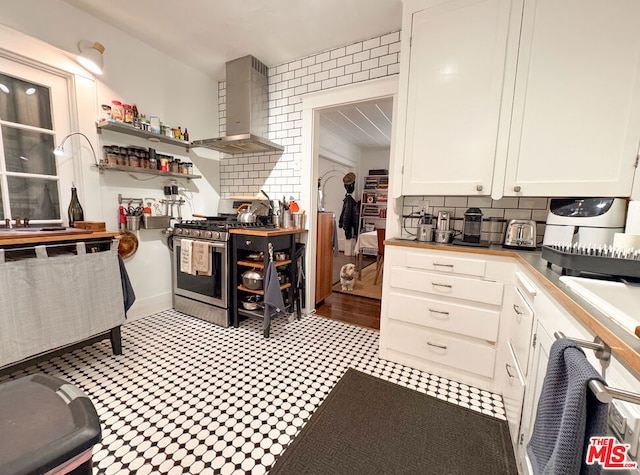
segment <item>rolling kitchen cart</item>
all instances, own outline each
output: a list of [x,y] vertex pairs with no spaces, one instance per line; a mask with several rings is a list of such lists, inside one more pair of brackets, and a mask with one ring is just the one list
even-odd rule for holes
[[[295,237],[299,230],[291,229],[258,230],[247,228],[245,229],[235,229],[231,231],[232,239],[231,280],[233,288],[231,292],[231,316],[234,327],[238,328],[240,317],[258,318],[267,321],[264,330],[264,336],[268,339],[270,332],[270,318],[273,314],[266,314],[269,310],[265,304],[262,309],[249,310],[242,307],[242,301],[248,297],[254,295],[264,298],[264,288],[256,291],[243,286],[242,275],[246,270],[255,269],[264,274],[270,261],[269,245],[271,245],[274,253],[279,251],[287,254],[287,259],[278,260],[274,259],[274,263],[281,278],[280,287],[285,305],[284,311],[290,314],[295,313],[299,320],[301,313],[301,304],[296,305],[296,301],[300,296],[296,288],[297,284],[296,247]],[[254,255],[262,253],[260,259],[256,259]]]

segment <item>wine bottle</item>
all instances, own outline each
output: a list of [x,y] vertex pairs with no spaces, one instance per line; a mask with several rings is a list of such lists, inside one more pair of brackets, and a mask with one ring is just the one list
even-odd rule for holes
[[71,200],[69,205],[68,212],[69,227],[73,227],[75,221],[83,221],[84,219],[83,209],[79,201],[77,194],[77,190],[74,184],[72,184],[71,193]]

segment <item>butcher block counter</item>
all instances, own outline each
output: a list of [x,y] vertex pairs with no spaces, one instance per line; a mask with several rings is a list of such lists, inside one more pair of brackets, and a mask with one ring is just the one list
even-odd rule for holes
[[69,241],[79,241],[112,238],[118,236],[118,232],[98,231],[89,231],[84,229],[68,228],[61,230],[43,231],[42,228],[14,228],[12,229],[0,229],[0,247],[21,245],[40,244]]
[[296,228],[261,228],[255,227],[253,228],[233,228],[229,230],[229,234],[233,234],[248,235],[269,237],[276,236],[280,236],[294,234],[298,234],[306,232],[308,230]]

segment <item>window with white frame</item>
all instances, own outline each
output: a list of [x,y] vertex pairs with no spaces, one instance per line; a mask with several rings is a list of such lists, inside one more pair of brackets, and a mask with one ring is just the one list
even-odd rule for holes
[[56,145],[56,118],[65,125],[63,129],[68,128],[68,98],[65,79],[41,70],[0,58],[0,219],[14,221],[27,219],[31,222],[61,222],[60,189],[60,164],[53,152]]

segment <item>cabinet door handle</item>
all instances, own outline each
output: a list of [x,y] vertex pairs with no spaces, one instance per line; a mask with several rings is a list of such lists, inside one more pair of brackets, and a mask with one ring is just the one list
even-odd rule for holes
[[440,345],[429,342],[427,342],[427,345],[441,349],[446,350],[447,348],[448,347],[444,345]]
[[477,185],[476,188],[477,191],[482,191],[483,189],[483,185]]
[[511,366],[507,363],[506,362],[505,367],[506,371],[510,379],[512,379],[514,378],[514,374],[512,374],[510,370],[511,368]]
[[252,243],[252,241],[250,240],[246,240],[245,243],[246,246],[250,246]]
[[516,184],[513,188],[514,192],[520,192],[521,190],[521,186],[517,185]]
[[454,265],[452,264],[443,264],[435,262],[433,264],[434,267],[443,267],[454,268]]
[[443,315],[447,317],[451,314],[447,311],[443,311],[435,309],[429,308],[429,312],[432,313]]
[[435,286],[447,288],[451,289],[452,287],[452,285],[448,284],[443,284],[432,282],[432,286]]
[[517,304],[513,304],[513,308],[516,314],[520,316],[520,315],[524,315],[522,314],[524,313],[519,310],[519,306]]

